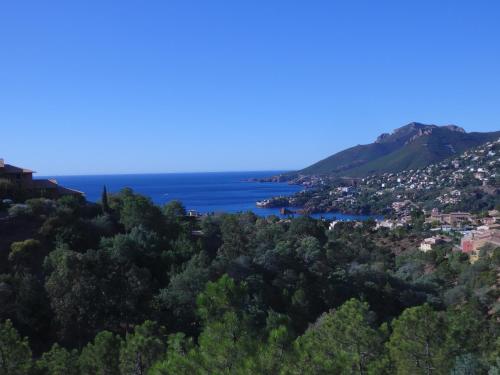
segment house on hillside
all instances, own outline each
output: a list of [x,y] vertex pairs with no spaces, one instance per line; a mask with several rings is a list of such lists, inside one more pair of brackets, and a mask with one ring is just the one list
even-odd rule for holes
[[33,179],[32,182],[34,196],[55,199],[59,198],[63,196],[71,195],[78,196],[82,196],[86,195],[83,192],[62,186],[58,184],[57,180],[53,179]]
[[461,251],[470,255],[473,261],[477,259],[480,248],[487,244],[490,244],[494,246],[500,246],[500,228],[497,227],[481,226],[475,230],[468,233],[462,238],[461,243]]
[[0,179],[6,180],[19,187],[26,187],[31,186],[33,171],[28,169],[23,168],[14,166],[9,164],[5,164],[4,159],[0,159]]
[[473,219],[471,214],[464,212],[440,213],[438,209],[434,208],[432,211],[431,216],[425,221],[430,223],[437,222],[441,224],[447,224],[453,227],[462,226],[462,225],[472,223]]
[[446,237],[440,236],[433,236],[435,237],[426,238],[422,241],[419,247],[420,251],[426,252],[431,250],[437,245],[445,243],[450,242],[450,239]]
[[32,198],[39,197],[44,197],[54,199],[68,195],[81,196],[85,193],[76,190],[64,187],[58,184],[56,180],[52,179],[33,179],[33,175],[34,171],[24,168],[11,165],[5,163],[4,159],[0,159],[0,181],[5,181],[11,186],[13,190],[23,192],[24,196]]

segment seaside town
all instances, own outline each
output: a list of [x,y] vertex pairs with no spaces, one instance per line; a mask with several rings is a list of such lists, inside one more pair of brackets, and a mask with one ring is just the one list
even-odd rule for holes
[[[500,246],[500,213],[495,207],[498,203],[498,193],[500,177],[500,139],[467,151],[456,157],[434,164],[422,169],[372,175],[358,179],[340,179],[330,176],[298,176],[287,182],[301,185],[306,189],[290,197],[276,197],[255,203],[260,207],[281,207],[281,214],[297,213],[302,214],[331,212],[380,215],[384,217],[376,221],[375,229],[393,230],[411,225],[416,211],[423,215],[425,225],[421,232],[428,235],[418,245],[419,250],[426,252],[438,246],[450,246],[455,251],[461,251],[470,255],[471,262],[477,259],[480,249],[487,245]],[[329,224],[332,231],[338,221],[334,220]],[[286,178],[277,176],[274,181],[286,181]]]

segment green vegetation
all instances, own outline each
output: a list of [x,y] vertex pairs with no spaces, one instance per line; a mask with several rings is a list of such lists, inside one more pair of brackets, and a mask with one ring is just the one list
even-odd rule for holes
[[416,123],[412,123],[394,131],[391,135],[383,135],[374,143],[366,145],[360,145],[344,150],[314,164],[298,172],[303,175],[331,175],[355,177],[363,177],[373,174],[397,172],[405,170],[422,168],[484,143],[500,138],[500,132],[482,133],[465,133],[460,128],[452,127],[441,127]]
[[331,232],[326,222],[305,217],[283,220],[276,217],[261,218],[251,213],[190,218],[178,201],[159,207],[127,188],[115,195],[103,194],[103,204],[92,204],[68,196],[57,201],[29,200],[29,213],[0,221],[1,232],[10,234],[0,245],[0,312],[0,374],[52,375],[199,374],[483,374],[498,372],[500,350],[499,334],[498,271],[500,264],[500,249],[486,249],[473,265],[466,254],[453,252],[450,243],[423,254],[415,249],[417,241],[427,235],[416,213],[412,225],[394,230],[374,229],[374,222],[337,224]]
[[435,164],[430,164],[420,169],[410,169],[394,173],[380,173],[367,176],[354,182],[332,177],[301,177],[296,180],[305,179],[315,187],[305,190],[285,199],[280,197],[269,199],[269,206],[289,206],[300,207],[305,213],[330,212],[337,212],[361,214],[381,214],[387,216],[407,216],[415,207],[429,211],[436,208],[443,212],[462,211],[479,214],[500,206],[500,162],[498,158],[500,151],[500,140],[494,140]]

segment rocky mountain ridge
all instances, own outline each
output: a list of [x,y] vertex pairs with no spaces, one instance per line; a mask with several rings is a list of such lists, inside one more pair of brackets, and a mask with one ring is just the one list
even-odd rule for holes
[[438,162],[456,154],[489,141],[499,139],[500,131],[484,133],[474,132],[467,133],[463,128],[456,125],[446,125],[442,126],[413,122],[396,129],[391,133],[383,133],[371,144],[355,146],[332,155],[295,173],[302,175],[334,175],[344,177],[362,177],[370,174],[400,171],[413,168],[421,168],[433,163]]

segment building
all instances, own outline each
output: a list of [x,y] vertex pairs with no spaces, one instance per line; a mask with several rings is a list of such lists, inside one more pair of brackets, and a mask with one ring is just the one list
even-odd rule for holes
[[265,208],[268,207],[271,202],[269,199],[264,199],[266,200],[258,201],[256,202],[256,206],[261,208]]
[[191,210],[193,209],[186,211],[186,216],[189,217],[197,217],[195,218],[202,216],[202,215],[195,210]]
[[381,228],[386,228],[390,230],[391,230],[395,227],[395,223],[389,220],[381,220],[376,222],[376,226],[375,229],[377,230]]
[[471,214],[462,212],[440,213],[438,209],[433,209],[430,217],[425,221],[430,222],[437,222],[441,224],[447,224],[454,227],[465,224],[471,223],[473,220]]
[[330,221],[329,227],[329,231],[333,231],[336,225],[339,221],[332,221],[331,223]]
[[500,211],[496,210],[490,210],[489,212],[488,210],[488,215],[492,217],[499,217],[500,215]]
[[32,182],[33,192],[33,196],[38,197],[42,197],[54,199],[69,195],[80,196],[84,196],[84,193],[80,191],[64,187],[58,184],[57,180],[53,179],[33,179]]
[[490,216],[481,219],[481,223],[485,225],[494,225],[497,221],[497,217],[488,217]]
[[[12,186],[12,191],[7,192],[3,192],[3,194],[13,193],[13,191],[21,192],[23,196],[32,198],[35,197],[43,197],[55,199],[67,195],[83,196],[84,193],[76,190],[67,188],[59,185],[55,179],[33,179],[33,175],[34,171],[24,168],[11,165],[5,163],[4,159],[0,159],[0,180],[7,180]],[[3,197],[7,199],[12,197]]]
[[496,246],[500,246],[500,230],[498,227],[494,228],[490,228],[489,226],[479,226],[476,230],[468,232],[461,240],[461,248],[462,252],[469,254],[473,260],[477,259],[480,249],[487,244],[490,244]]
[[419,247],[420,251],[426,252],[431,250],[437,245],[447,242],[446,239],[440,236],[433,236],[435,237],[426,238],[422,241]]
[[4,159],[0,159],[0,179],[7,180],[12,183],[16,186],[21,188],[26,187],[31,187],[33,171],[28,169],[23,168],[14,166],[9,164],[5,164]]

